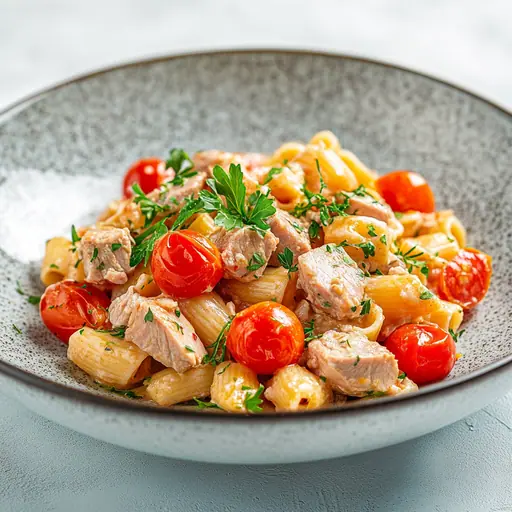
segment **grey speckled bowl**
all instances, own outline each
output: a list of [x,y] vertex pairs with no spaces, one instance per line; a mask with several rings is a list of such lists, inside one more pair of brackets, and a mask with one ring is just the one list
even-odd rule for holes
[[[468,415],[504,393],[512,385],[512,323],[510,318],[512,295],[512,170],[512,126],[510,114],[482,99],[430,77],[377,62],[341,56],[287,51],[249,51],[186,55],[133,64],[85,76],[21,101],[0,116],[0,388],[42,415],[91,436],[128,447],[169,456],[206,461],[251,463],[303,461],[337,456],[377,448],[427,433]],[[15,291],[17,279],[26,292],[39,292],[38,267],[47,237],[69,233],[70,223],[81,224],[91,219],[120,189],[120,179],[128,164],[142,156],[163,155],[172,146],[182,146],[192,151],[206,148],[269,151],[286,140],[307,139],[320,129],[330,129],[340,137],[342,144],[379,171],[410,167],[424,174],[433,186],[440,208],[452,207],[468,227],[470,243],[494,255],[495,276],[487,299],[468,320],[459,348],[464,355],[449,380],[423,388],[419,393],[400,398],[370,401],[348,409],[305,414],[252,417],[220,416],[160,409],[106,395],[66,359],[65,348],[41,326],[36,308]]]

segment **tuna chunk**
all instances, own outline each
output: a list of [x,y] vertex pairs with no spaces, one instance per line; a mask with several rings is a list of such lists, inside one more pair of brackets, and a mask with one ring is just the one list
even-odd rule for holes
[[198,173],[198,174],[190,178],[185,179],[184,184],[180,186],[174,186],[172,185],[155,190],[148,194],[149,198],[161,205],[167,205],[171,207],[171,209],[179,207],[184,203],[184,199],[192,195],[197,197],[199,191],[203,189],[206,181],[206,177],[205,173]]
[[307,299],[317,311],[323,312],[339,320],[354,318],[360,316],[360,306],[364,296],[365,279],[363,273],[358,269],[357,265],[347,254],[344,249],[333,244],[328,244],[301,255],[298,259],[298,287],[303,289]]
[[128,228],[110,228],[106,229],[90,229],[82,236],[79,248],[79,253],[83,263],[86,282],[99,285],[112,284],[121,285],[127,282],[128,278],[128,274],[133,270],[130,264],[130,259],[132,248],[134,242],[131,236]]
[[272,255],[270,261],[270,265],[276,266],[280,266],[277,255],[283,252],[285,248],[289,248],[294,253],[294,264],[297,263],[297,257],[311,250],[311,246],[307,230],[298,220],[285,211],[277,209],[275,214],[267,221],[272,233],[276,236],[279,242],[276,250]]
[[228,231],[222,228],[211,236],[212,241],[216,244],[221,254],[224,266],[224,277],[227,279],[234,279],[244,282],[248,282],[258,278],[262,275],[267,265],[272,254],[275,250],[278,244],[278,240],[272,233],[268,231],[262,236],[257,232],[246,226]]
[[367,396],[377,392],[384,393],[396,384],[399,372],[397,362],[393,354],[377,342],[370,341],[362,334],[349,328],[344,332],[328,331],[322,337],[309,342],[307,356],[307,365],[315,373],[320,376],[324,376],[329,384],[337,391],[350,396]]
[[170,298],[162,297],[148,298],[138,295],[131,286],[126,293],[113,301],[109,309],[110,320],[113,326],[127,326],[125,333],[125,339],[131,341],[158,361],[167,367],[173,368],[177,373],[182,373],[200,364],[206,353],[204,346],[187,319],[180,313],[177,317],[178,304]]

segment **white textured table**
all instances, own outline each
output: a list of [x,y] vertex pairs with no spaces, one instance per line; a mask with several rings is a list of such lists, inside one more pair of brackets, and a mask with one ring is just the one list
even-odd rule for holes
[[[427,511],[512,511],[512,394],[507,395],[490,407],[457,424],[417,440],[367,454],[320,463],[261,467],[214,466],[176,461],[141,454],[98,442],[39,418],[10,399],[0,395],[0,511],[84,511],[173,510],[180,511],[270,510]],[[426,71],[464,86],[510,108],[512,104],[512,33],[510,26],[512,4],[509,0],[485,2],[445,2],[371,1],[345,6],[336,0],[243,2],[239,1],[128,1],[48,2],[6,0],[0,1],[0,108],[32,91],[94,68],[143,57],[190,49],[237,46],[270,47],[282,46],[327,49],[379,58]]]

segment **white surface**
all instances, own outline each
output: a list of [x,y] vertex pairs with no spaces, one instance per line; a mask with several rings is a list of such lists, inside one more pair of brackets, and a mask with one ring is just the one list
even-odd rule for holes
[[[421,439],[365,455],[327,462],[286,467],[253,468],[218,467],[170,461],[132,452],[93,441],[34,416],[10,400],[0,397],[0,510],[106,510],[149,510],[386,510],[431,511],[486,510],[495,512],[512,510],[512,487],[509,482],[512,468],[512,393],[495,405],[455,425]],[[512,104],[512,32],[510,28],[512,1],[440,1],[376,0],[363,2],[258,0],[254,2],[221,0],[143,1],[128,0],[75,2],[0,0],[0,108],[31,92],[76,74],[127,60],[190,49],[228,47],[294,47],[328,49],[382,59],[434,74],[459,84],[511,108]]]

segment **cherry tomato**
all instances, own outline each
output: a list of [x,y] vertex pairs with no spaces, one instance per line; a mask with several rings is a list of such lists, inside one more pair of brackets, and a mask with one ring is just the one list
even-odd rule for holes
[[206,292],[212,291],[223,275],[223,270],[221,256],[216,246],[207,238],[201,234],[190,230],[168,232],[156,243],[151,260],[151,268],[154,280],[161,290],[167,295],[175,299],[184,299],[194,297]]
[[435,211],[435,198],[432,190],[424,178],[419,174],[411,171],[399,170],[385,175],[377,179],[376,186],[378,192],[394,211],[401,212],[412,210],[428,213]]
[[301,323],[293,312],[284,306],[275,302],[269,301],[253,305],[237,314],[233,320],[226,339],[227,347],[236,360],[250,368],[258,374],[271,374],[278,369],[288,365],[297,363],[304,350],[304,333]]
[[145,158],[134,163],[129,169],[125,175],[123,183],[123,189],[124,197],[128,198],[133,196],[132,184],[138,183],[143,192],[147,194],[159,186],[166,177],[165,162],[157,158]]
[[456,360],[456,345],[451,335],[436,325],[424,324],[406,324],[397,328],[387,339],[385,344],[387,349],[391,351],[397,359],[399,368],[406,373],[409,378],[419,385],[444,379],[451,372]]
[[492,271],[492,260],[491,256],[472,248],[465,248],[460,250],[454,258],[444,268],[440,277],[439,288],[440,297],[448,301],[456,303],[465,309],[470,309],[477,305],[485,296],[489,288]]
[[65,280],[47,287],[40,301],[40,312],[42,320],[49,330],[61,340],[66,343],[74,332],[85,326],[100,329],[110,325],[108,321],[108,308],[110,304],[110,300],[104,292],[91,285],[69,280]]

